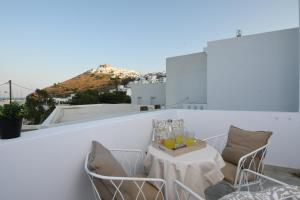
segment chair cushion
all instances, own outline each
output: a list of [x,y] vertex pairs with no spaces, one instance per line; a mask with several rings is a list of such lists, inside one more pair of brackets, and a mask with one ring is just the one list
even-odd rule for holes
[[225,161],[225,165],[222,169],[222,172],[224,176],[224,180],[225,180],[230,183],[233,184],[234,184],[237,168],[237,166]]
[[[157,195],[158,193],[158,195],[158,196],[157,200],[162,200],[164,199],[162,194],[160,192],[159,195],[158,192],[159,192],[157,188],[156,189],[155,185],[150,183],[151,182],[146,182],[143,187],[143,189],[142,187],[143,192],[148,200],[155,200],[155,199]],[[145,178],[147,178],[147,175],[145,174],[137,174],[136,177]],[[141,187],[141,183],[137,183],[140,185]],[[140,197],[139,199],[143,200],[141,199],[144,199]],[[138,192],[137,190],[136,192]]]
[[[106,176],[127,177],[126,173],[119,162],[115,158],[108,149],[98,142],[94,141],[92,143],[92,150],[89,159],[89,169],[94,172],[100,175]],[[103,200],[111,200],[116,190],[115,188],[109,180],[99,179],[94,179],[94,183],[97,189],[99,194]],[[138,189],[136,185],[131,181],[123,181],[119,189],[124,197],[124,198],[129,200],[131,199],[135,199],[138,193]],[[142,190],[145,195],[147,199],[154,199],[158,191],[154,186],[146,182],[143,187]],[[114,199],[122,199],[118,193]],[[121,182],[119,181],[113,181],[118,186]],[[143,199],[140,193],[138,200]],[[161,194],[157,200],[163,199]],[[137,182],[138,185],[141,186],[141,182]]]
[[[237,166],[231,163],[225,161],[225,165],[221,170],[224,176],[224,180],[232,184],[233,185],[235,181],[235,178],[237,170]],[[254,181],[256,177],[256,176],[253,175],[253,174],[249,174],[251,175],[248,175],[248,181]],[[238,174],[237,180],[239,181],[240,176]]]
[[287,186],[274,186],[265,190],[257,192],[240,191],[231,193],[225,196],[218,200],[277,200],[288,199],[292,199],[292,197],[295,197],[295,199],[299,199],[300,197],[300,187],[296,186],[292,186],[291,185]]
[[103,145],[96,141],[92,141],[92,150],[90,154],[89,161],[89,166],[91,169],[99,174],[106,176],[127,176],[126,172],[124,170],[121,165],[115,158],[108,149],[103,146]]
[[[103,145],[96,141],[92,141],[92,150],[89,157],[89,169],[94,172],[100,175],[107,176],[109,176],[126,177],[127,175],[121,165],[114,157],[108,149],[106,149]],[[102,199],[112,199],[113,194],[115,190],[114,186],[109,181],[100,179],[94,179],[94,182],[97,189]],[[117,186],[119,182],[120,181],[116,181]],[[122,189],[127,186],[123,185]]]
[[[272,132],[262,131],[249,131],[238,128],[231,125],[229,130],[227,143],[223,151],[222,156],[224,160],[238,166],[238,162],[241,157],[267,144],[269,139],[272,134]],[[258,154],[257,154],[258,157],[262,155]]]

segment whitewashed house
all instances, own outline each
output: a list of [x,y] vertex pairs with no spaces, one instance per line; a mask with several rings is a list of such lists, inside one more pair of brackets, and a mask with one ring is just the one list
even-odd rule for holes
[[165,96],[166,98],[166,83],[164,82],[145,82],[140,81],[136,82],[133,82],[128,85],[131,89],[131,104],[136,105],[157,105],[164,106],[166,101]]
[[205,52],[167,58],[166,63],[167,72],[166,103],[169,107],[198,109],[192,105],[204,104],[202,109],[225,110],[273,111],[286,111],[293,112],[298,111],[299,96],[299,28],[288,29],[220,40],[208,42]]
[[166,70],[167,74],[166,91],[166,106],[169,108],[187,108],[193,104],[193,108],[198,105],[202,105],[205,107],[207,100],[207,55],[204,51],[199,53],[196,53],[187,55],[172,57],[166,59]]

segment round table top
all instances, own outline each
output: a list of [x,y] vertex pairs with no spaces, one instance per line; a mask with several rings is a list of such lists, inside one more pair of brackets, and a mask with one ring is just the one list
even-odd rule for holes
[[203,162],[210,162],[208,161],[217,162],[223,167],[224,163],[222,159],[220,159],[220,155],[218,151],[214,148],[207,144],[204,148],[197,150],[181,155],[175,157],[170,155],[163,151],[156,148],[151,145],[149,146],[148,150],[148,154],[150,154],[155,157],[155,158],[173,163],[182,163],[189,164]]

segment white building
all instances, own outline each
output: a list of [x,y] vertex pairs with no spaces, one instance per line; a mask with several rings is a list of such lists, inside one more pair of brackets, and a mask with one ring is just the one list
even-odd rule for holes
[[166,98],[165,100],[166,94],[166,83],[164,82],[142,83],[144,82],[133,82],[128,85],[131,89],[131,104],[138,105],[159,105],[164,106],[166,103]]
[[61,104],[67,104],[71,99],[72,101],[72,99],[75,95],[76,94],[71,94],[70,96],[63,98],[53,98],[53,100],[54,100],[56,104],[60,105]]
[[298,66],[298,46],[299,28],[290,29],[245,36],[238,38],[232,38],[223,40],[208,42],[207,52],[208,52],[207,96],[209,109],[242,110],[273,111],[298,111],[298,95],[299,89]]
[[208,42],[207,48],[205,48],[206,54],[203,52],[189,55],[167,58],[167,84],[166,93],[167,105],[178,104],[177,108],[184,107],[183,104],[190,103],[200,104],[207,103],[207,108],[215,110],[238,110],[261,111],[298,111],[299,97],[299,35],[299,28],[282,30],[240,37]]
[[167,73],[166,92],[166,103],[167,107],[171,108],[173,107],[178,108],[182,108],[184,104],[207,104],[207,79],[207,55],[204,51],[199,53],[192,54],[181,56],[172,57],[166,59],[166,69]]

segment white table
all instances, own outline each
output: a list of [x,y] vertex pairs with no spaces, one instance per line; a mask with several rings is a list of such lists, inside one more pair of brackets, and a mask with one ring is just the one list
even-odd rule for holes
[[175,199],[174,182],[175,179],[179,180],[190,188],[195,192],[201,196],[205,198],[204,192],[206,188],[210,186],[215,184],[223,179],[224,177],[221,171],[225,164],[220,154],[212,147],[208,145],[205,148],[182,155],[180,156],[174,157],[162,151],[157,149],[150,145],[148,148],[148,152],[144,162],[145,167],[148,177],[155,178],[161,178],[166,180],[167,194],[169,200]]

